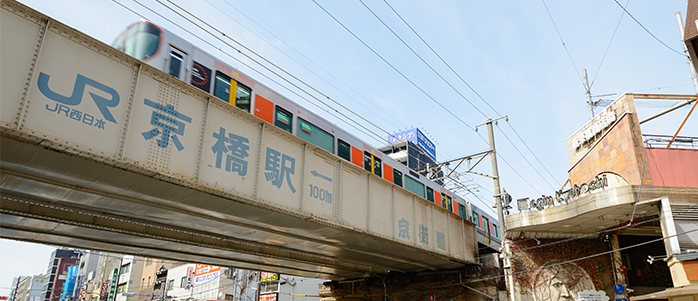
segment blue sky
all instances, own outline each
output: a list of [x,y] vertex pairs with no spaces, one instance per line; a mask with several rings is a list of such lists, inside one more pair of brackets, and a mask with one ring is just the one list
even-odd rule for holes
[[[574,1],[387,1],[477,93],[470,89],[435,56],[382,0],[362,1],[459,92],[453,90],[403,44],[359,1],[298,0],[294,1],[172,0],[262,56],[378,125],[374,132],[394,132],[418,126],[436,142],[439,162],[488,149],[485,127],[477,133],[472,128],[490,118],[508,115],[511,127],[502,121],[495,129],[502,185],[516,198],[550,195],[565,182],[570,164],[567,154],[566,139],[589,120],[585,91],[580,77],[585,67],[588,71],[592,95],[617,94],[603,98],[612,100],[625,93],[695,94],[685,57],[672,51],[683,52],[680,34],[674,13],[679,12],[686,18],[686,0],[642,1],[617,0],[649,31],[673,50],[661,44],[628,16],[614,0]],[[112,1],[48,0],[22,0],[21,2],[108,44],[129,24],[140,18]],[[387,133],[378,138],[359,132],[344,121],[329,114],[321,104],[299,98],[283,87],[263,79],[259,72],[267,74],[263,69],[177,16],[154,0],[137,0],[253,67],[248,68],[131,0],[117,1],[219,57],[251,76],[375,146],[383,146]],[[643,133],[673,135],[690,108],[685,108],[643,126]],[[472,182],[481,186],[475,193],[480,197],[465,196],[478,206],[484,207],[492,205],[493,182],[486,178],[473,175]],[[410,83],[335,21],[320,6],[324,8],[417,86]],[[641,118],[673,103],[656,101],[638,105]],[[698,117],[693,116],[680,135],[698,137]],[[477,171],[491,175],[490,162],[485,162]],[[0,278],[0,293],[12,281]],[[2,267],[8,264],[3,246]]]

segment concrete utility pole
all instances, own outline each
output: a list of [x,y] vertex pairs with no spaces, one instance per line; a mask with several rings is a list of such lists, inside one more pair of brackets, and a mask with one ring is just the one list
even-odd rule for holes
[[515,301],[513,277],[511,273],[511,266],[509,258],[509,245],[506,241],[505,233],[506,231],[506,226],[503,211],[502,197],[498,172],[494,135],[492,123],[497,121],[497,120],[506,118],[508,121],[508,116],[504,116],[494,119],[488,118],[486,122],[476,126],[476,128],[481,125],[487,124],[492,166],[492,174],[494,183],[495,195],[495,203],[497,207],[501,241],[503,250],[502,250],[504,265],[504,270],[508,284],[510,301]]
[[696,72],[696,70],[692,60],[690,56],[690,53],[684,41],[685,37],[684,36],[684,30],[683,21],[680,12],[675,13],[677,21],[679,28],[683,47],[688,63],[696,92],[698,93],[698,75]]
[[590,121],[594,116],[594,112],[593,108],[594,104],[592,101],[589,83],[588,84],[587,70],[583,68],[583,73],[584,81],[586,92],[588,107],[589,105]]

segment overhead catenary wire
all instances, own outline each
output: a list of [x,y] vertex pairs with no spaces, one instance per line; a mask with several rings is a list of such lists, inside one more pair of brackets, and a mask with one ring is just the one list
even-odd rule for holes
[[[611,46],[619,27],[625,14],[626,13],[621,13],[621,15],[616,26],[609,42],[604,53],[594,76],[591,83],[589,84],[589,88],[590,90],[593,86],[601,68],[603,64]],[[626,8],[629,4],[630,0],[627,0],[625,6]]]
[[[392,136],[392,133],[388,132],[364,117],[348,108],[334,99],[318,90],[279,66],[252,50],[215,27],[175,3],[171,0],[165,0],[190,16],[196,19],[229,40],[230,40],[274,67],[322,96],[366,122],[390,136]],[[181,17],[208,34],[224,43],[241,54],[275,75],[312,97],[318,101],[331,108],[346,118],[351,118],[340,112],[299,86],[269,68],[250,56],[225,41],[201,26],[192,21],[188,18],[165,4],[160,0],[154,0],[163,6]],[[378,137],[380,136],[357,122],[357,124]]]
[[[407,125],[397,118],[384,110],[379,106],[365,97],[363,93],[360,93],[325,69],[289,44],[253,19],[249,17],[227,1],[222,1],[227,5],[240,13],[240,15],[246,18],[251,22],[255,24],[299,55],[347,88],[358,95],[379,110],[386,114],[378,117],[383,117],[388,116],[398,123],[405,127],[409,127]],[[271,46],[279,51],[298,64],[298,65],[312,73],[322,80],[341,92],[352,100],[356,100],[347,93],[337,87],[325,79],[324,77],[320,76],[309,68],[299,62],[294,58],[287,54],[273,43],[267,40],[236,19],[231,16],[224,10],[207,0],[205,1],[224,14],[230,19],[265,41]],[[360,103],[364,108],[368,109],[364,104]]]
[[[342,108],[346,110],[380,130],[389,136],[394,137],[393,134],[387,131],[360,115],[308,84],[288,72],[245,46],[243,44],[227,35],[222,31],[204,21],[203,20],[170,0],[166,0],[178,8],[220,34],[224,37],[234,42],[252,53],[294,79],[338,105]],[[337,113],[348,119],[365,130],[368,131],[383,142],[390,144],[388,140],[370,130],[361,124],[306,91],[259,62],[224,41],[207,30],[198,25],[173,9],[164,4],[159,0],[155,0],[163,6],[175,13],[192,24],[225,44],[272,73],[287,82]],[[239,62],[250,68],[250,66],[236,59]],[[172,24],[178,25],[170,21]],[[162,15],[158,14],[159,15],[164,18]],[[275,80],[274,82],[278,84]]]
[[[433,72],[463,99],[484,117],[489,117],[481,110],[466,97],[425,60],[410,46],[367,5],[365,4],[363,0],[358,1],[377,19],[399,40]],[[421,36],[417,34],[415,30],[398,14],[398,15],[402,20],[427,46],[434,53],[441,59],[443,63],[447,65],[449,69],[457,75],[461,80],[464,83],[494,111],[499,115],[501,115],[478,93],[443,59]],[[518,152],[524,159],[551,188],[553,187],[537,170],[525,156],[515,147]],[[513,142],[507,136],[507,140],[514,146]],[[392,10],[392,7],[384,0],[388,5]],[[393,10],[397,15],[397,13],[393,8]]]
[[670,50],[679,55],[684,56],[685,56],[685,54],[674,49],[662,41],[651,32],[642,24],[624,7],[616,0],[613,0],[617,5],[621,7],[622,10],[626,13],[642,28],[650,35],[656,40]]
[[[452,116],[472,130],[475,131],[475,129],[463,120],[437,100],[403,73],[399,70],[371,47],[340,21],[332,14],[328,11],[320,4],[315,0],[311,0],[322,10],[334,20],[342,27],[378,57],[385,63],[417,89],[447,112]],[[541,193],[534,187],[515,169],[501,156],[502,160],[520,177],[535,190],[539,193]],[[486,143],[488,142],[483,136],[478,134],[481,139]]]
[[[460,80],[462,82],[480,99],[491,109],[498,115],[504,115],[500,113],[473,88],[448,62],[423,38],[402,16],[402,15],[389,4],[387,0],[383,0],[386,4],[413,33],[439,58]],[[525,141],[518,133],[514,127],[509,123],[508,123],[513,132],[517,135],[521,141],[538,162],[547,172],[554,181],[556,179],[552,174],[531,149]],[[524,159],[528,160],[524,156]],[[532,166],[530,162],[528,164]]]
[[[210,46],[217,49],[217,50],[253,71],[257,72],[261,76],[262,76],[287,90],[293,94],[326,112],[339,120],[344,122],[348,125],[364,133],[368,137],[375,139],[381,143],[385,142],[385,139],[362,126],[363,129],[357,128],[357,125],[361,126],[360,124],[349,117],[347,117],[330,106],[327,106],[337,113],[342,115],[352,122],[346,122],[344,119],[336,117],[333,113],[321,107],[317,104],[304,97],[297,92],[280,83],[274,79],[251,66],[218,47],[207,41],[200,36],[195,34],[181,25],[173,21],[143,4],[137,0],[132,0],[134,2],[150,11],[160,17],[193,36]],[[112,1],[133,13],[144,19],[149,19],[141,14],[129,8],[116,0],[112,0]],[[374,135],[366,134],[365,131],[366,129]],[[310,96],[317,100],[318,99],[310,94]]]
[[578,76],[582,85],[586,88],[584,82],[572,57],[562,36],[546,3],[545,0],[541,0],[550,19],[561,42],[574,68],[575,72]]

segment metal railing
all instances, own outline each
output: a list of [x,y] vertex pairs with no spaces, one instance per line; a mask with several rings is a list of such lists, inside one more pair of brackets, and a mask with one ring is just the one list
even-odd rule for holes
[[[659,135],[643,134],[643,143],[646,148],[666,148],[671,140],[672,136],[664,135]],[[670,148],[675,149],[698,149],[698,137],[677,136],[672,143]]]

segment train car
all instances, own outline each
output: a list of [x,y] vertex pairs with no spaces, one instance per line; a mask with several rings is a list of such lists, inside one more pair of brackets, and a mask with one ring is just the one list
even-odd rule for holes
[[475,223],[477,231],[477,239],[479,244],[489,247],[491,249],[484,248],[480,248],[480,253],[485,253],[497,251],[501,250],[501,238],[499,224],[496,218],[489,215],[479,208],[469,203],[471,215],[469,217],[470,220]]
[[[330,122],[306,109],[176,35],[149,21],[141,20],[130,25],[117,38],[113,44],[114,47],[181,80],[199,88],[222,100],[324,149],[368,171],[410,191],[448,210],[453,213],[478,224],[479,218],[486,216],[464,199],[452,193],[441,186],[372,147]],[[488,215],[485,224],[498,225]],[[478,233],[484,230],[478,225]],[[486,233],[491,233],[491,229],[487,228]],[[477,219],[472,218],[477,211]]]

